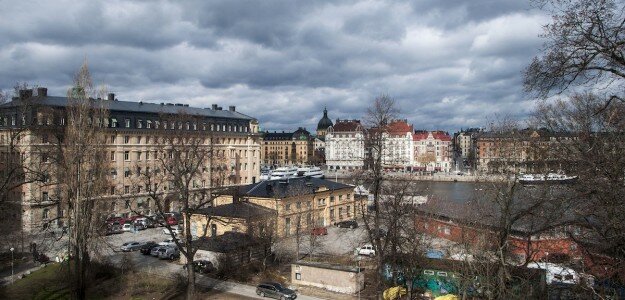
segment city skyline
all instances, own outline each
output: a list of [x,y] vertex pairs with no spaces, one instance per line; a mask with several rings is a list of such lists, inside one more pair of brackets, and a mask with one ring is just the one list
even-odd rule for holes
[[549,18],[525,1],[417,2],[374,2],[370,1],[299,3],[274,1],[249,5],[235,1],[213,2],[157,3],[141,2],[51,3],[35,2],[7,2],[0,18],[0,89],[10,90],[17,81],[48,87],[51,95],[64,95],[74,71],[86,57],[95,82],[107,85],[121,100],[134,101],[183,103],[199,107],[236,105],[238,111],[258,118],[263,129],[273,131],[292,131],[302,126],[312,132],[327,106],[330,119],[361,119],[372,99],[382,93],[397,99],[402,116],[417,129],[455,131],[461,128],[487,126],[488,120],[498,114],[523,119],[531,109],[535,100],[522,92],[522,71],[539,51],[543,41],[538,37]]

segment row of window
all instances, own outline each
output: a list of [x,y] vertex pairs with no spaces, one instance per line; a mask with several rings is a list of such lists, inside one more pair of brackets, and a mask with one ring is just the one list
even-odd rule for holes
[[[195,130],[223,132],[236,132],[245,133],[249,132],[249,126],[238,124],[209,123],[203,122],[200,124],[194,121],[174,121],[142,119],[136,119],[134,128],[141,129],[164,129]],[[93,121],[94,123],[104,127],[119,128],[122,123],[118,121],[117,116],[102,120],[98,119]],[[0,126],[16,126],[18,122],[18,115],[15,114],[11,115],[0,116]],[[52,116],[39,113],[38,112],[36,122],[39,125],[53,125],[54,122]],[[123,118],[123,128],[132,128],[133,123],[131,118]],[[26,116],[22,114],[21,121],[21,125],[24,126],[27,124]],[[65,125],[65,118],[61,117],[58,121],[58,125]]]

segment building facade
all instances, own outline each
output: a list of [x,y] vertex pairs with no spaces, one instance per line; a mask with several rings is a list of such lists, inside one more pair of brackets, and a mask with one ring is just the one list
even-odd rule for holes
[[261,152],[261,161],[266,166],[304,165],[312,162],[314,154],[314,139],[308,131],[304,128],[300,127],[295,131],[291,133],[281,132],[267,132],[263,133],[262,147]]
[[444,172],[450,172],[452,164],[452,153],[451,138],[448,133],[441,131],[417,131],[413,134],[414,160],[412,165],[413,171]]
[[365,145],[364,136],[365,132],[359,120],[341,120],[337,119],[336,124],[328,128],[326,135],[326,148],[325,152],[326,160],[326,164],[329,170],[360,170],[364,168],[365,152]]
[[353,186],[327,180],[315,178],[293,178],[288,180],[269,180],[240,187],[238,194],[239,201],[246,202],[265,207],[275,211],[275,230],[278,237],[290,236],[296,234],[309,234],[312,228],[328,226],[342,220],[351,220],[360,216],[361,209],[366,205],[365,200],[355,197]]
[[499,174],[504,173],[534,173],[555,172],[564,170],[576,162],[568,160],[566,143],[577,138],[572,134],[568,133],[551,132],[544,130],[524,129],[504,132],[485,132],[478,134],[476,138],[477,170],[483,173]]
[[[110,167],[110,190],[101,197],[111,215],[128,216],[134,211],[149,214],[155,211],[155,203],[151,202],[138,182],[141,170],[149,169],[162,154],[164,135],[190,134],[203,139],[202,146],[212,150],[213,158],[194,182],[193,186],[199,190],[218,184],[222,186],[248,184],[258,181],[261,151],[258,123],[254,118],[240,113],[231,105],[227,111],[214,104],[211,108],[195,108],[185,104],[118,101],[112,93],[105,99],[89,99],[95,105],[102,105],[109,112],[105,120],[96,120],[104,130],[106,137],[103,146],[107,152],[107,162]],[[0,106],[0,134],[3,138],[2,153],[9,151],[7,142],[11,133],[19,129],[22,136],[18,149],[23,156],[33,158],[25,164],[35,163],[35,158],[48,165],[55,164],[36,151],[54,146],[51,136],[63,136],[65,124],[73,121],[68,119],[67,110],[70,105],[69,98],[48,96],[46,88],[39,88],[36,97],[31,90],[20,92],[20,96]],[[28,182],[17,187],[9,194],[9,202],[21,204],[21,212],[15,217],[25,232],[32,232],[48,226],[62,227],[67,210],[60,196],[57,183],[62,180],[51,173],[43,180]],[[168,203],[170,211],[180,210],[180,206],[176,203]],[[214,175],[218,172],[225,174],[219,180]]]
[[413,126],[407,123],[407,120],[394,120],[388,124],[386,129],[382,136],[383,141],[382,158],[382,163],[384,168],[395,170],[404,170],[409,171],[414,160],[413,143]]

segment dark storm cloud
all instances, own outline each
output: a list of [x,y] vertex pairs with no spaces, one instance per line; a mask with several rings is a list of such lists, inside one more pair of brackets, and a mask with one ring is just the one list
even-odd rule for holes
[[95,81],[106,85],[122,99],[131,100],[182,102],[202,107],[212,104],[236,105],[238,110],[258,118],[265,129],[291,130],[301,126],[313,131],[325,105],[331,118],[362,118],[369,101],[379,94],[389,94],[400,104],[403,115],[418,128],[448,130],[472,126],[484,126],[488,117],[499,113],[521,118],[531,110],[533,102],[524,98],[521,88],[522,71],[540,46],[540,25],[548,21],[543,15],[530,9],[528,2],[483,0],[465,1],[227,1],[3,1],[0,18],[0,88],[9,89],[18,80],[49,87],[53,94],[63,94],[80,63],[87,57]]

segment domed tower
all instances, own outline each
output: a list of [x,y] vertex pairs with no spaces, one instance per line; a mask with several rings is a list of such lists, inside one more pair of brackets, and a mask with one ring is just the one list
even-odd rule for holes
[[324,113],[323,117],[320,120],[317,127],[317,131],[316,132],[318,137],[323,138],[324,138],[328,128],[334,125],[327,115],[327,108],[324,107]]

